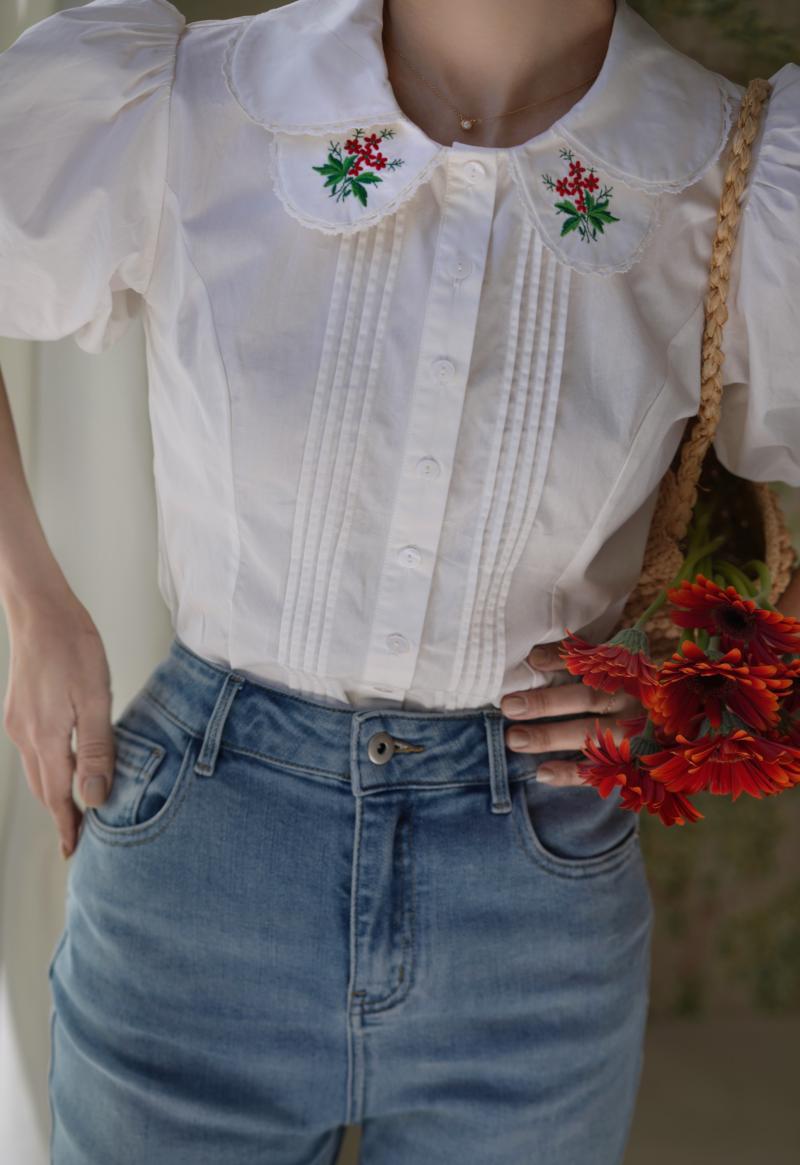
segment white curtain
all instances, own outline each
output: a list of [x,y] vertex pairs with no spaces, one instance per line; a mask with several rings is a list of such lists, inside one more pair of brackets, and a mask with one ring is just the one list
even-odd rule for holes
[[[28,481],[48,540],[70,585],[95,621],[107,651],[112,681],[112,717],[116,717],[170,645],[170,619],[156,584],[156,521],[143,330],[138,320],[112,350],[98,357],[83,353],[70,338],[47,345],[0,338],[0,364],[8,390]],[[46,968],[62,926],[68,863],[62,859],[55,825],[48,811],[30,792],[19,753],[0,727],[0,1161],[22,1165],[49,1165],[50,1116],[47,1089],[50,999]],[[25,28],[68,4],[51,0],[5,0],[0,5],[0,51],[8,47]],[[0,681],[5,696],[9,665],[7,623],[0,618]]]

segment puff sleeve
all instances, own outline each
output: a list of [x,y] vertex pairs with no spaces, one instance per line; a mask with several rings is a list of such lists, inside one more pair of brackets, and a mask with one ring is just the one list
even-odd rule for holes
[[152,272],[165,187],[170,105],[178,41],[186,18],[166,0],[94,0],[82,6],[60,11],[27,28],[0,56],[0,336],[41,341],[73,336],[79,347],[92,354],[107,350],[125,333],[138,312]]
[[721,415],[714,442],[716,455],[729,470],[751,480],[779,482],[800,488],[800,66],[790,62],[770,78],[773,89],[751,160],[751,170],[732,264],[728,303],[729,313],[724,335],[723,394]]

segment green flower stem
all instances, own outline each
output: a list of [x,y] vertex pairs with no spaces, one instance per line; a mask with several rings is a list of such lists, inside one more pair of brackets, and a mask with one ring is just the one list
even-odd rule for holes
[[727,560],[717,559],[715,566],[720,573],[744,598],[750,598],[757,592],[758,586],[754,581],[746,576],[743,571]]
[[651,604],[639,617],[633,625],[635,629],[642,629],[645,624],[664,604],[667,600],[667,592],[674,587],[678,586],[680,582],[699,572],[695,570],[701,559],[712,554],[725,541],[726,535],[720,534],[715,538],[696,549],[692,552],[688,552],[680,569],[673,579],[661,590]]
[[769,610],[776,610],[769,602],[768,599],[772,586],[771,574],[766,564],[762,560],[754,559],[745,564],[744,569],[751,569],[755,570],[759,578],[759,587],[757,592],[754,596],[757,605]]

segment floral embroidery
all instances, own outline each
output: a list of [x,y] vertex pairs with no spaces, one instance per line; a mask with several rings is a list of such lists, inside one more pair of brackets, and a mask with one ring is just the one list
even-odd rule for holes
[[543,180],[548,189],[553,190],[560,196],[577,196],[574,201],[566,199],[555,203],[554,207],[559,214],[564,213],[569,215],[562,225],[561,237],[576,229],[587,243],[597,240],[597,230],[602,234],[606,224],[621,221],[607,210],[613,188],[608,186],[599,189],[600,183],[593,167],[588,170],[574,155],[570,149],[562,148],[559,155],[570,163],[568,176],[561,178],[554,182],[550,174],[543,174]]
[[404,164],[404,159],[398,157],[390,160],[379,150],[382,140],[394,137],[394,131],[388,128],[365,136],[363,128],[353,130],[353,136],[344,143],[344,153],[340,141],[330,141],[327,162],[321,166],[313,166],[312,169],[326,177],[325,187],[331,186],[330,196],[335,196],[337,201],[353,195],[366,207],[368,198],[367,186],[381,183],[383,179],[375,171],[396,169]]

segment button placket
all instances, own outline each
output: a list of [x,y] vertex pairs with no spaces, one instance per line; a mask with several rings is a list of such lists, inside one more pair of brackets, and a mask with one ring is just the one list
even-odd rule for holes
[[425,317],[422,329],[405,442],[405,471],[399,479],[375,605],[373,622],[364,671],[373,687],[382,683],[404,689],[411,687],[428,603],[461,421],[493,214],[496,183],[496,158],[478,162],[455,151],[448,160],[448,195],[438,235]]

